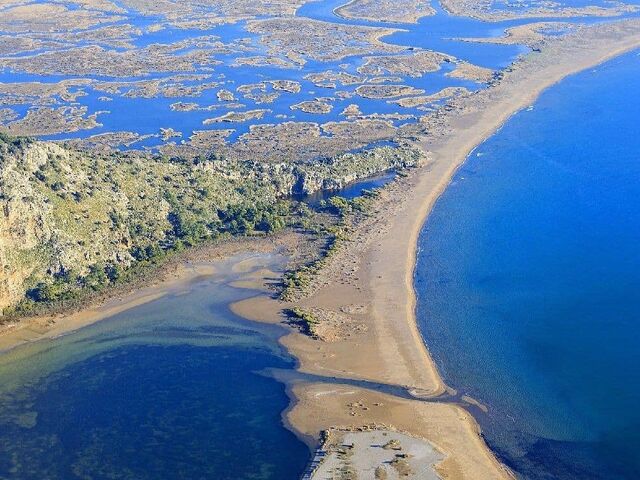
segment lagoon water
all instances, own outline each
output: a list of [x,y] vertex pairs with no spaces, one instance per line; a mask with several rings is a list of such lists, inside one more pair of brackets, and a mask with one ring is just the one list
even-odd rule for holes
[[419,320],[422,332],[446,382],[463,394],[471,395],[489,409],[477,416],[489,445],[524,479],[640,479],[640,352],[637,341],[640,330],[640,139],[640,56],[635,51],[595,69],[570,77],[543,94],[533,108],[520,112],[470,156],[438,203],[422,231],[416,277]]
[[229,263],[218,265],[218,275],[200,280],[163,298],[125,312],[64,337],[20,347],[0,356],[0,478],[26,480],[91,478],[96,479],[237,479],[274,480],[298,478],[310,456],[307,447],[282,425],[281,413],[289,403],[283,385],[259,372],[266,368],[292,368],[293,361],[275,342],[282,333],[282,328],[245,321],[229,312],[228,303],[255,295],[253,291],[234,288],[229,284],[240,276]]
[[[638,335],[640,263],[635,247],[640,237],[640,165],[634,155],[639,150],[640,59],[630,55],[570,79],[546,93],[532,111],[522,112],[470,159],[439,203],[423,232],[417,276],[418,311],[426,339],[448,384],[488,405],[488,413],[478,416],[489,443],[508,465],[527,478],[639,478],[640,466],[632,462],[640,443],[638,352],[633,339]],[[255,294],[229,286],[240,274],[223,265],[221,275],[61,338],[22,347],[0,357],[0,479],[136,478],[296,479],[304,468],[310,452],[282,423],[281,414],[288,404],[283,385],[259,373],[266,368],[293,368],[293,360],[276,345],[281,329],[246,322],[230,313],[228,303]],[[315,115],[289,109],[292,104],[332,92],[312,84],[304,75],[330,69],[356,73],[364,59],[355,57],[324,63],[309,60],[304,69],[234,66],[235,55],[222,56],[212,75],[228,88],[268,79],[297,80],[303,87],[299,94],[282,94],[263,121],[234,125],[233,141],[255,123],[291,120],[324,122],[344,119],[339,114],[349,103],[357,102],[364,113],[394,113],[398,107],[385,101],[360,98],[334,99],[332,114]],[[492,37],[523,21],[488,23],[449,15],[435,2],[437,14],[412,25],[378,25],[403,28],[383,40],[399,45],[435,49],[489,68],[504,67],[527,48],[462,42],[455,37]],[[76,101],[93,113],[104,110],[98,129],[43,137],[57,139],[128,130],[153,135],[162,127],[175,127],[187,137],[218,112],[173,112],[171,103],[195,101],[190,97],[129,98],[124,91],[105,104],[102,92],[88,87]],[[136,47],[205,35],[218,35],[225,43],[242,37],[257,41],[243,22],[206,31],[168,28],[160,32],[147,32],[136,39]],[[442,70],[402,81],[431,94],[449,85],[480,89],[482,85],[445,76],[452,66],[444,65]],[[374,25],[368,21],[339,19],[332,10],[345,1],[330,0],[305,3],[297,15],[355,25]],[[59,81],[69,77],[1,71],[0,82]],[[350,198],[391,179],[387,174],[348,187],[339,194]],[[215,88],[194,100],[204,106],[218,103]],[[132,14],[124,21],[143,28],[156,20]],[[167,73],[141,78],[92,78],[103,81],[169,77]],[[158,138],[136,143],[137,148],[159,146]],[[32,105],[12,105],[22,117]],[[260,105],[244,98],[246,110]],[[403,109],[403,113],[422,114],[418,109]]]
[[[76,74],[53,69],[45,75],[29,73],[29,69],[20,65],[0,69],[0,83],[57,83],[63,81],[91,80],[91,84],[68,86],[73,98],[65,100],[58,95],[48,98],[0,94],[0,102],[13,111],[18,119],[24,119],[29,111],[45,107],[66,107],[87,108],[86,115],[96,114],[98,125],[85,129],[43,133],[39,138],[49,140],[75,139],[116,132],[131,132],[143,136],[126,147],[155,150],[165,143],[159,136],[160,129],[171,128],[183,135],[169,140],[180,143],[196,132],[205,130],[232,129],[226,141],[235,142],[254,125],[293,121],[322,123],[347,120],[342,111],[351,104],[357,104],[364,115],[391,115],[394,127],[413,122],[425,113],[424,106],[402,107],[385,99],[364,98],[356,94],[356,84],[337,86],[348,98],[335,96],[336,88],[314,84],[307,76],[312,73],[334,71],[359,76],[358,70],[367,60],[362,56],[350,56],[330,61],[320,61],[307,56],[305,66],[257,66],[238,64],[237,60],[248,55],[265,55],[266,49],[258,35],[247,31],[247,20],[204,29],[178,28],[167,23],[165,18],[127,8],[113,23],[89,28],[96,31],[105,26],[122,27],[129,25],[137,29],[130,39],[132,53],[156,45],[174,45],[178,42],[207,39],[219,41],[228,46],[228,51],[210,53],[217,62],[215,66],[194,64],[192,70],[176,72],[151,70],[133,78],[113,71],[108,76],[98,68],[95,74]],[[344,0],[307,1],[296,13],[298,17],[356,26],[393,28],[396,32],[383,37],[384,43],[416,49],[435,50],[490,69],[501,69],[530,49],[522,45],[506,45],[460,41],[464,37],[482,38],[501,37],[507,28],[538,20],[553,20],[553,18],[523,19],[489,22],[451,15],[437,2],[433,2],[435,15],[424,17],[414,24],[399,24],[338,17],[333,10],[348,2]],[[415,77],[404,75],[394,81],[433,94],[447,87],[463,87],[472,91],[485,87],[481,83],[448,76],[454,65],[444,62],[439,70]],[[300,93],[284,92],[270,104],[238,93],[236,88],[268,80],[288,80],[300,83]],[[178,91],[150,93],[140,92],[138,83],[152,80],[190,87],[203,82],[215,82],[198,94]],[[245,111],[264,108],[264,118],[238,122],[205,123],[230,111]],[[291,106],[322,97],[333,107],[328,114],[307,113]],[[12,53],[6,58],[23,59],[48,52],[48,49]],[[238,102],[220,102],[216,96],[223,89],[235,92]],[[80,38],[73,41],[74,48],[84,48],[97,42]],[[557,6],[580,7],[585,0],[562,0]],[[572,22],[587,23],[603,21],[600,17],[572,18]],[[176,80],[176,73],[205,75],[199,78]],[[105,82],[123,82],[119,88],[105,88]],[[182,111],[180,104],[197,104],[194,110]],[[61,0],[60,4],[76,10],[78,5]],[[277,93],[272,86],[264,84],[265,93]],[[165,27],[158,31],[149,27],[160,23]],[[183,53],[196,47],[192,45],[177,50]],[[427,110],[443,103],[439,100],[431,103]],[[594,0],[587,3],[606,5],[602,0]],[[400,55],[410,54],[414,50],[405,50]],[[108,47],[116,51],[124,51],[117,47]],[[13,33],[0,31],[1,36]],[[33,4],[46,2],[37,0]]]
[[[355,96],[356,85],[344,85],[339,89],[349,93],[350,98],[333,98],[336,89],[315,85],[305,76],[330,70],[358,75],[357,68],[365,63],[364,57],[356,56],[323,62],[308,57],[303,68],[285,68],[269,66],[236,65],[236,58],[248,54],[242,50],[214,56],[221,63],[212,68],[196,65],[191,73],[211,76],[207,81],[220,82],[219,87],[206,89],[198,96],[136,95],[132,84],[108,95],[93,85],[69,88],[80,95],[70,103],[56,97],[56,105],[86,106],[88,114],[98,113],[99,125],[92,129],[39,136],[48,140],[83,138],[98,134],[127,131],[143,135],[156,135],[161,128],[170,127],[183,134],[185,139],[196,131],[233,128],[234,132],[227,138],[231,143],[248,131],[251,125],[286,121],[325,122],[346,120],[340,113],[350,104],[356,103],[364,114],[401,114],[417,116],[410,119],[391,121],[396,126],[413,122],[425,112],[416,107],[405,108],[383,100]],[[358,26],[373,26],[399,29],[395,34],[384,37],[384,41],[396,45],[435,50],[490,68],[504,67],[529,48],[521,46],[471,43],[455,39],[466,36],[493,37],[502,35],[505,28],[526,22],[520,20],[489,23],[449,15],[436,3],[437,15],[423,18],[419,24],[394,24],[340,18],[332,11],[347,2],[343,0],[324,0],[305,3],[295,16]],[[210,36],[228,44],[244,39],[248,40],[253,53],[264,54],[265,47],[261,45],[258,35],[246,31],[247,22],[224,24],[208,30],[175,28],[168,25],[160,32],[145,30],[155,22],[164,22],[161,18],[143,15],[131,8],[116,25],[130,24],[140,29],[140,34],[132,39],[134,46],[139,49],[155,44],[165,45],[184,40]],[[235,106],[233,110],[269,109],[264,118],[245,122],[225,122],[203,125],[204,120],[227,113],[227,107],[216,98],[222,88],[234,91],[242,85],[261,82],[266,80],[291,80],[301,83],[301,92],[285,93],[272,103],[264,104],[235,92],[243,107]],[[464,87],[472,91],[484,87],[479,83],[447,76],[454,66],[445,62],[440,70],[417,77],[404,76],[401,83],[433,94],[447,87]],[[0,83],[36,82],[55,83],[65,80],[77,79],[79,75],[60,75],[55,72],[45,75],[30,74],[20,70],[0,69]],[[334,110],[327,114],[316,114],[290,109],[293,104],[318,98],[329,98]],[[170,80],[177,72],[151,73],[137,77],[107,77],[99,75],[80,76],[98,82],[112,81],[133,82],[148,80]],[[0,95],[21,119],[32,109],[42,105]],[[163,143],[158,137],[135,141],[134,148],[155,148]],[[172,109],[171,104],[196,102],[205,109],[186,112]],[[204,80],[183,80],[184,86],[196,85]],[[78,47],[92,45],[92,41],[79,41]],[[34,52],[28,52],[12,56],[25,58]],[[266,86],[268,93],[274,93],[272,86]],[[217,105],[212,112],[205,108]]]

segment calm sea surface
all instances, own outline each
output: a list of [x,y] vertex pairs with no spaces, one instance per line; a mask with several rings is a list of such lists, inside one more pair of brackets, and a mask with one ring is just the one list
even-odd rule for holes
[[[640,151],[640,59],[632,55],[571,79],[544,95],[533,111],[523,112],[481,148],[456,177],[425,228],[417,277],[419,313],[427,341],[448,383],[488,405],[490,413],[479,417],[488,440],[507,464],[531,478],[637,478],[640,474],[634,455],[640,445],[639,382],[637,349],[640,275],[639,240],[640,165],[634,152]],[[283,385],[259,373],[266,368],[293,368],[293,360],[276,345],[281,329],[244,321],[231,314],[227,304],[254,294],[229,286],[240,275],[226,265],[219,276],[58,339],[22,347],[0,357],[0,479],[63,479],[296,479],[304,468],[310,452],[282,425],[281,414],[288,404]],[[500,68],[528,49],[517,46],[477,44],[453,40],[463,36],[495,37],[523,21],[489,23],[447,15],[435,2],[437,13],[384,39],[389,43],[436,49],[485,67]],[[329,93],[304,78],[308,73],[339,69],[344,61],[351,74],[365,61],[357,57],[326,63],[310,61],[300,70],[236,66],[231,55],[215,68],[232,86],[270,79],[299,80],[302,92],[275,101],[263,122],[279,122],[278,115],[293,115],[297,121],[332,121],[353,99],[334,100],[335,111],[323,117],[289,109],[291,104]],[[146,135],[171,126],[190,136],[212,112],[176,112],[169,105],[192,97],[131,98],[119,94],[100,117],[101,127],[72,136],[127,130]],[[248,36],[243,22],[206,31],[170,29],[140,36],[137,47],[209,34],[227,41]],[[445,76],[451,65],[403,83],[432,93],[450,85],[478,89],[481,85]],[[331,11],[344,0],[305,3],[298,16],[357,25],[373,23],[338,19]],[[1,71],[0,82],[57,81],[66,78]],[[101,91],[90,88],[77,100],[92,113],[105,109]],[[393,113],[399,109],[385,101],[357,98],[364,113]],[[339,192],[350,197],[389,180],[383,175]],[[202,106],[218,102],[215,89],[196,99]],[[143,28],[151,19],[133,16],[122,21]],[[231,140],[248,129],[250,121],[237,129]],[[15,110],[23,116],[30,105],[18,105]],[[156,139],[137,146],[155,146]]]
[[281,413],[289,403],[282,384],[259,373],[264,367],[291,368],[294,362],[276,344],[282,329],[245,321],[231,314],[227,304],[256,294],[228,285],[239,276],[226,265],[221,265],[217,277],[200,280],[189,288],[59,338],[22,347],[0,356],[0,479],[40,480],[47,479],[229,479],[277,480],[298,478],[308,461],[309,451],[282,423]]
[[534,107],[520,113],[472,154],[436,206],[422,233],[416,276],[419,323],[446,382],[461,392],[469,394],[488,407],[488,413],[477,415],[487,440],[506,463],[526,479],[640,479],[640,347],[640,117],[640,56],[635,52],[568,79],[544,93]]

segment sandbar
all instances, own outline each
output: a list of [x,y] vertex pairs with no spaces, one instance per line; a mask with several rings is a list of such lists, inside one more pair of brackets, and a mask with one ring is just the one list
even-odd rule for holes
[[[384,424],[417,438],[427,439],[445,458],[434,466],[442,478],[492,479],[512,477],[511,472],[499,462],[486,445],[472,416],[460,405],[436,400],[449,390],[440,377],[419,332],[414,313],[416,302],[413,285],[417,240],[425,219],[457,169],[477,145],[490,136],[516,112],[531,105],[542,91],[569,75],[587,69],[640,46],[640,21],[631,20],[587,27],[546,44],[540,53],[530,53],[505,71],[499,81],[473,95],[454,100],[445,110],[423,118],[423,133],[416,131],[416,142],[430,159],[427,165],[396,181],[383,191],[370,218],[352,232],[351,242],[330,257],[317,277],[309,295],[287,304],[263,296],[234,305],[234,311],[254,320],[282,322],[282,308],[298,307],[340,313],[341,329],[350,322],[365,326],[352,335],[328,341],[293,332],[281,341],[299,361],[299,376],[273,373],[288,385],[293,404],[284,415],[286,420],[311,446],[318,443],[322,432],[335,427],[350,428]],[[354,403],[368,407],[353,410]],[[381,402],[386,408],[372,408]]]

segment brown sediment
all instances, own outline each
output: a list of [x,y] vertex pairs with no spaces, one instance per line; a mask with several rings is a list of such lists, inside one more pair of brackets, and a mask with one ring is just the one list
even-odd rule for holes
[[[57,337],[143,304],[147,303],[184,288],[199,277],[209,276],[215,273],[215,261],[245,253],[270,253],[282,249],[285,254],[293,254],[289,249],[299,250],[300,234],[286,233],[279,236],[230,240],[189,250],[171,260],[149,275],[136,279],[131,283],[109,290],[101,297],[90,299],[83,305],[59,313],[45,314],[0,324],[0,352],[28,343],[44,339]],[[258,290],[261,285],[255,274],[250,278],[243,279],[246,283],[236,285],[249,288],[249,282]],[[272,277],[267,278],[268,270],[258,272],[262,283]]]
[[396,53],[406,50],[406,47],[383,43],[380,38],[396,33],[397,29],[348,25],[327,22],[309,19],[302,17],[274,18],[252,21],[247,24],[247,31],[260,35],[260,41],[272,56],[282,55],[284,45],[285,55],[299,65],[304,65],[308,59],[320,61],[334,61],[354,55],[363,55],[373,53]]
[[365,79],[364,77],[360,77],[344,72],[336,72],[332,70],[326,70],[328,71],[308,74],[303,78],[308,80],[316,86],[326,88],[335,88],[339,85],[343,86],[348,85],[356,85],[354,84],[364,83]]
[[424,90],[405,85],[384,85],[368,84],[359,86],[355,90],[358,95],[364,98],[373,99],[382,99],[393,98],[412,95],[419,95],[425,93]]
[[31,32],[42,32],[63,31],[72,29],[81,30],[87,29],[100,24],[121,21],[126,17],[115,15],[110,15],[103,12],[89,11],[80,9],[72,10],[63,5],[45,4],[34,4],[13,6],[3,11],[0,20],[0,30],[13,33],[21,33],[24,28],[24,24],[28,22]]
[[[282,309],[297,307],[312,312],[339,312],[341,329],[345,324],[364,325],[350,335],[325,341],[295,332],[283,338],[282,342],[299,361],[299,376],[276,371],[275,376],[287,383],[294,402],[286,414],[286,421],[309,443],[317,442],[321,431],[337,426],[354,428],[374,424],[385,424],[431,442],[446,458],[435,467],[443,478],[493,479],[511,477],[510,472],[497,461],[484,442],[474,418],[459,405],[421,400],[436,397],[447,389],[440,377],[420,335],[414,314],[416,299],[412,285],[417,242],[424,220],[460,165],[474,148],[492,134],[516,112],[532,103],[542,91],[567,76],[640,46],[640,21],[632,20],[589,27],[547,44],[541,53],[533,53],[520,60],[489,88],[465,98],[457,99],[437,114],[423,119],[423,125],[430,134],[419,137],[417,142],[431,158],[428,165],[395,182],[381,194],[372,216],[354,230],[351,241],[328,259],[306,296],[295,302],[281,303],[264,296],[235,305],[233,310],[250,319],[275,322],[283,321]],[[403,395],[391,394],[389,386],[402,389]],[[386,408],[371,408],[380,403]],[[368,406],[354,409],[354,404]]]
[[430,0],[411,0],[398,2],[393,0],[352,0],[345,4],[333,10],[335,14],[344,18],[351,19],[357,19],[378,22],[401,23],[417,23],[420,18],[427,16],[434,15],[435,11],[431,5]]
[[276,90],[294,94],[300,92],[302,87],[298,81],[290,80],[270,80],[266,82],[271,84],[273,89]]
[[536,22],[507,28],[504,35],[500,37],[490,37],[478,38],[470,37],[458,38],[455,40],[477,43],[488,43],[510,45],[526,45],[530,47],[535,48],[547,41],[549,37],[547,34],[550,31],[559,31],[568,35],[576,26],[567,22],[550,22]]
[[356,120],[354,121],[328,122],[320,125],[312,122],[297,122],[291,121],[275,124],[255,124],[250,126],[248,132],[243,134],[231,145],[227,148],[221,147],[218,151],[230,159],[249,160],[262,159],[266,162],[281,162],[306,161],[321,158],[333,157],[351,149],[362,148],[374,142],[393,138],[397,130],[391,122],[380,120]]
[[263,118],[265,114],[271,111],[267,109],[255,109],[242,112],[231,111],[223,115],[217,117],[209,118],[202,121],[203,125],[207,125],[215,123],[226,122],[231,122],[235,123],[248,121],[250,120],[259,119]]
[[306,113],[315,114],[327,114],[331,112],[334,106],[326,102],[316,99],[309,101],[303,101],[299,103],[289,106],[291,110],[300,110]]
[[0,108],[0,125],[14,120],[19,117],[18,113],[14,110],[10,108]]
[[363,58],[364,63],[356,69],[360,74],[367,75],[383,75],[387,74],[398,75],[404,75],[415,78],[420,77],[427,73],[438,71],[444,62],[454,60],[453,57],[438,52],[427,50],[420,50],[394,55],[367,56]]
[[484,83],[489,83],[494,77],[494,71],[490,69],[471,64],[464,61],[462,61],[457,63],[454,69],[446,74],[445,75],[449,77],[474,81]]
[[[397,181],[381,193],[372,213],[352,234],[352,240],[332,256],[316,279],[311,295],[294,303],[282,303],[264,295],[232,306],[234,311],[248,318],[261,321],[283,322],[282,309],[296,306],[313,310],[337,322],[344,333],[353,324],[353,335],[338,335],[325,342],[293,331],[281,341],[299,360],[299,371],[308,378],[274,372],[286,384],[294,402],[286,413],[286,421],[312,445],[316,445],[320,432],[334,426],[358,428],[365,425],[384,424],[430,442],[445,458],[435,467],[444,478],[492,479],[509,477],[509,473],[489,451],[472,416],[458,405],[421,401],[436,397],[448,389],[440,377],[420,335],[414,315],[416,300],[412,285],[417,241],[424,220],[458,167],[475,147],[492,134],[514,113],[532,103],[543,90],[570,74],[589,68],[640,45],[640,21],[627,21],[611,24],[586,27],[544,46],[541,53],[530,54],[505,72],[501,79],[483,91],[453,101],[437,114],[423,118],[416,130],[416,142],[428,155],[430,162]],[[0,348],[62,333],[157,297],[170,288],[170,282],[137,292],[120,300],[79,313],[77,323],[66,317],[51,325],[42,319],[26,322],[0,336]],[[265,241],[264,248],[274,249],[279,245],[267,239],[237,244],[243,250]],[[188,269],[174,278],[193,278],[199,274],[197,269]],[[258,278],[238,287],[255,286],[261,282]],[[407,395],[398,395],[383,387],[401,389]],[[346,124],[334,123],[332,129],[344,129]],[[12,336],[21,329],[27,337]]]
[[609,6],[588,5],[580,7],[575,7],[552,5],[542,0],[534,0],[523,3],[517,7],[512,6],[505,8],[494,8],[492,0],[443,0],[442,7],[452,14],[472,17],[484,21],[498,21],[510,19],[518,19],[552,17],[558,18],[583,17],[616,17],[638,11],[638,6],[621,2],[613,3]]
[[463,87],[445,87],[444,89],[429,95],[399,98],[401,99],[388,100],[387,103],[394,103],[406,108],[412,108],[433,103],[445,99],[460,95],[466,95],[470,93],[469,90]]
[[98,151],[110,152],[120,147],[126,147],[128,148],[137,143],[152,138],[159,138],[161,134],[151,134],[141,135],[135,132],[121,131],[116,132],[107,132],[90,136],[82,139],[73,139],[67,141],[67,145],[77,148],[89,148]]
[[59,108],[42,107],[29,110],[24,117],[8,123],[1,128],[3,132],[13,135],[19,134],[28,136],[47,135],[62,133],[69,133],[81,130],[89,130],[101,126],[98,120],[98,116],[109,112],[103,111],[99,111],[88,115],[88,107],[84,106],[77,107],[73,106],[64,106]]

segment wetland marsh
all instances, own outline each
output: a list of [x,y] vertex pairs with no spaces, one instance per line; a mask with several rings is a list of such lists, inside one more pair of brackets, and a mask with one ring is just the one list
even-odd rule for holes
[[[575,388],[576,416],[560,371],[544,361],[559,400],[539,418],[526,412],[545,404],[535,386],[500,383],[519,372],[506,361],[491,375],[476,370],[503,359],[498,349],[510,332],[526,336],[525,330],[482,330],[488,340],[474,345],[474,315],[460,312],[477,292],[449,291],[460,283],[439,276],[438,262],[473,270],[455,256],[475,257],[474,212],[498,197],[503,178],[469,191],[459,188],[466,171],[473,177],[483,157],[472,157],[457,175],[423,230],[417,266],[415,249],[420,225],[469,151],[505,124],[503,131],[481,146],[492,153],[483,168],[499,165],[501,153],[521,161],[531,150],[513,150],[529,132],[521,120],[529,111],[504,124],[554,82],[639,46],[638,1],[444,1],[294,0],[270,1],[0,0],[0,213],[0,290],[5,314],[19,301],[38,302],[70,279],[78,289],[101,287],[130,267],[210,241],[223,248],[235,236],[241,251],[221,253],[200,265],[207,273],[168,284],[150,279],[150,294],[76,331],[65,313],[3,324],[3,333],[22,344],[0,354],[0,477],[9,479],[134,478],[310,479],[379,477],[496,479],[510,477],[502,461],[524,478],[605,478],[608,471],[627,478],[636,466],[626,460],[623,423],[598,415],[588,388]],[[576,113],[598,123],[585,85],[578,89]],[[572,112],[571,96],[562,94],[578,76],[541,97],[542,107],[552,98]],[[292,308],[313,327],[311,335],[283,313]],[[310,447],[329,460],[319,469],[309,468]],[[569,148],[541,123],[540,131],[549,133],[548,147]],[[416,280],[421,337],[414,315],[413,274]],[[241,249],[265,241],[268,250],[253,255]],[[509,164],[504,167],[516,186],[522,172]],[[471,343],[451,345],[447,330],[460,327],[455,339]],[[608,90],[599,100],[623,103]],[[500,415],[517,415],[516,429]],[[499,149],[503,135],[510,135],[509,148]],[[584,460],[601,446],[605,456]],[[291,297],[275,295],[293,285]],[[622,67],[620,78],[636,78]]]

